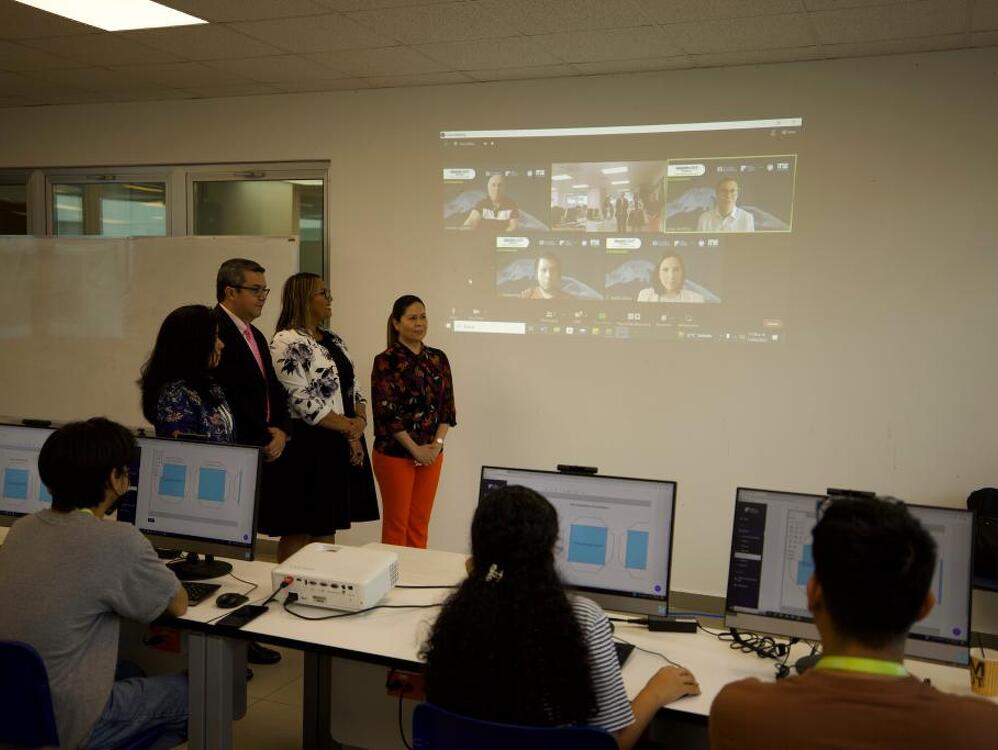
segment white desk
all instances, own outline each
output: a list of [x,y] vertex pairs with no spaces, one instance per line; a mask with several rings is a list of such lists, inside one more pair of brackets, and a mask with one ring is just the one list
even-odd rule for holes
[[[334,747],[329,735],[329,687],[331,678],[330,656],[418,670],[419,652],[439,609],[388,609],[313,623],[293,617],[275,601],[270,611],[238,631],[221,634],[217,628],[201,624],[224,613],[209,600],[189,610],[177,623],[190,631],[192,714],[190,747],[226,750],[231,746],[231,725],[218,717],[232,716],[231,681],[220,678],[234,668],[234,650],[240,639],[278,644],[305,651],[304,726],[303,743],[306,748]],[[774,661],[733,650],[709,634],[649,633],[645,628],[616,623],[615,635],[642,648],[658,652],[693,671],[701,686],[701,696],[683,698],[663,710],[701,724],[705,723],[712,700],[726,683],[749,677],[770,680],[775,676]],[[400,585],[453,585],[465,577],[464,554],[374,545],[400,554]],[[930,679],[939,689],[959,694],[970,694],[967,669],[911,661],[906,664],[913,675]],[[664,662],[656,656],[635,650],[622,670],[627,693],[632,698]],[[233,561],[235,575],[261,585],[250,598],[255,603],[271,593],[270,564]],[[395,589],[387,597],[384,604],[424,604],[442,601],[449,593],[448,589]],[[244,591],[247,587],[228,577],[218,579],[225,591]],[[316,617],[335,613],[331,610],[297,606],[297,611]],[[807,646],[797,645],[789,663],[807,652]]]

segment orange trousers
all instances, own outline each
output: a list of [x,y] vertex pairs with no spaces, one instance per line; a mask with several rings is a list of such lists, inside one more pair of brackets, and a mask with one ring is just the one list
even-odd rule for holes
[[378,451],[372,451],[372,466],[380,489],[382,501],[382,543],[426,549],[429,522],[443,461],[443,453],[439,454],[431,466],[419,466],[410,458],[399,458],[386,455]]

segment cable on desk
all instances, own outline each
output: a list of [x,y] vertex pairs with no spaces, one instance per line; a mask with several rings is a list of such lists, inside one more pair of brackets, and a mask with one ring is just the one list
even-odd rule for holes
[[244,584],[251,586],[251,588],[243,593],[244,596],[248,595],[254,591],[259,587],[259,584],[244,580],[235,575],[231,571],[227,574],[234,579]]
[[669,664],[682,669],[687,669],[686,667],[670,659],[660,652],[643,648],[630,641],[628,641],[615,635],[614,640],[630,645],[639,651],[661,658]]
[[353,616],[379,609],[395,609],[432,608],[442,606],[442,603],[428,604],[392,605],[377,605],[359,610],[317,617],[310,617],[296,612],[290,609],[289,605],[294,604],[297,600],[297,595],[291,593],[283,602],[283,609],[290,614],[301,619],[313,621],[335,619],[345,617]]

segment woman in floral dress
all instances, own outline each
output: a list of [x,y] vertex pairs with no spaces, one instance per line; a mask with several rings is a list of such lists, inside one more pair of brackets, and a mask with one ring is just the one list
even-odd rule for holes
[[312,541],[334,541],[336,529],[350,528],[351,522],[377,520],[379,516],[373,477],[363,433],[367,423],[366,400],[355,379],[353,365],[342,338],[322,327],[331,314],[331,296],[324,280],[314,273],[298,273],[287,279],[282,292],[282,309],[271,348],[276,373],[288,393],[288,404],[292,419],[291,440],[288,445],[287,487],[279,507],[262,507],[260,525],[262,532],[281,536],[277,556],[280,562]]

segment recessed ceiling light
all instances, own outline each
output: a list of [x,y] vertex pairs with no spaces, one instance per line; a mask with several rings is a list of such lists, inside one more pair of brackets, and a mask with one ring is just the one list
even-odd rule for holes
[[587,184],[577,184],[570,186],[574,189],[584,189],[589,187],[589,185]]
[[26,5],[108,31],[114,31],[191,25],[207,23],[207,21],[165,6],[151,0],[87,0],[83,3],[78,0],[15,0]]
[[629,184],[631,180],[627,179],[629,180],[619,180],[611,181],[611,185],[620,185]]
[[629,166],[619,166],[617,167],[602,168],[601,171],[604,175],[618,174],[625,173],[629,171]]
[[572,179],[572,176],[567,174],[558,174],[551,177],[552,181],[561,181],[568,180]]

